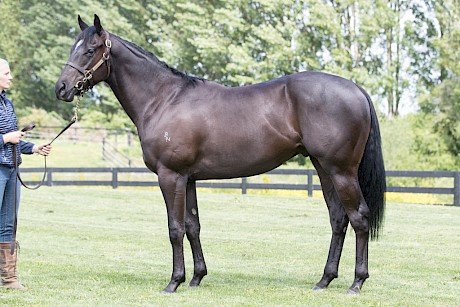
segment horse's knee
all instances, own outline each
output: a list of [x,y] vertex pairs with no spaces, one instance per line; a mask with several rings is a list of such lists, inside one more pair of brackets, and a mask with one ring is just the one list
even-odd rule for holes
[[187,237],[187,238],[192,239],[199,237],[200,232],[201,228],[199,223],[195,221],[189,220],[187,220],[185,225],[185,229]]
[[171,243],[173,244],[182,242],[185,234],[185,232],[184,228],[177,225],[173,226],[170,226],[169,229],[169,235]]

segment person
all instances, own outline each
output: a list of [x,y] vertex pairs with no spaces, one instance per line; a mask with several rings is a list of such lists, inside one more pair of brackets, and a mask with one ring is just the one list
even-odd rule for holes
[[[22,160],[20,154],[30,154],[35,153],[46,156],[50,153],[52,146],[46,144],[38,145],[22,140],[26,133],[18,129],[17,119],[12,102],[7,98],[5,90],[9,88],[13,78],[11,74],[8,62],[4,59],[0,59],[0,166],[0,199],[1,203],[0,208],[0,269],[1,287],[6,288],[23,290],[26,288],[18,281],[17,270],[17,262],[18,244],[16,244],[11,256],[11,248],[14,235],[15,211],[17,216],[19,205],[20,187],[19,180],[16,180],[16,172],[13,159],[13,145],[16,144],[17,155],[17,165],[20,165]],[[15,192],[16,188],[16,197],[14,196]]]

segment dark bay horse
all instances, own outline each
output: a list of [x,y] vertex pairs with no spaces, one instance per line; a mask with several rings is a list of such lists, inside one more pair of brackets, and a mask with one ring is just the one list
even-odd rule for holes
[[338,268],[347,227],[350,222],[356,234],[356,259],[354,280],[348,292],[352,294],[359,292],[368,276],[368,237],[376,238],[383,218],[384,207],[385,177],[379,128],[375,110],[368,94],[356,84],[340,77],[318,72],[302,72],[258,84],[240,87],[226,87],[213,82],[189,76],[170,67],[139,47],[103,29],[99,18],[95,15],[94,26],[89,26],[78,17],[81,31],[71,49],[69,58],[56,84],[56,95],[59,100],[69,101],[101,81],[107,82],[126,112],[137,128],[141,143],[145,163],[150,170],[157,174],[167,210],[169,233],[173,254],[173,269],[171,279],[164,292],[175,292],[178,286],[185,281],[183,242],[185,234],[190,242],[194,261],[194,274],[189,286],[198,286],[207,272],[200,241],[200,228],[196,192],[196,180],[232,178],[249,176],[269,171],[298,154],[310,157],[318,173],[329,212],[332,234],[329,253],[323,276],[313,289],[325,289],[338,274]]

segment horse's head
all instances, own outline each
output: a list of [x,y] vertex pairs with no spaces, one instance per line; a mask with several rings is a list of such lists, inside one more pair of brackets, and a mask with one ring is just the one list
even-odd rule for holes
[[72,101],[75,94],[81,94],[87,91],[91,87],[98,83],[107,79],[110,74],[110,54],[111,42],[109,39],[109,33],[102,28],[99,17],[95,14],[94,21],[94,26],[88,26],[78,15],[78,22],[82,32],[77,36],[75,44],[71,47],[70,56],[56,84],[55,89],[56,97],[61,100],[68,101]]

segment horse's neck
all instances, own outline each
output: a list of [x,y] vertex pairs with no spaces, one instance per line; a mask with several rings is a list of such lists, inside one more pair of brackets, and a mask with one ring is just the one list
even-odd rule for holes
[[160,64],[142,54],[134,52],[120,41],[116,41],[113,45],[111,50],[112,62],[112,72],[107,82],[127,114],[138,128],[141,121],[146,111],[156,109],[166,101],[161,97],[167,97],[167,93],[175,90],[178,86],[179,79]]

